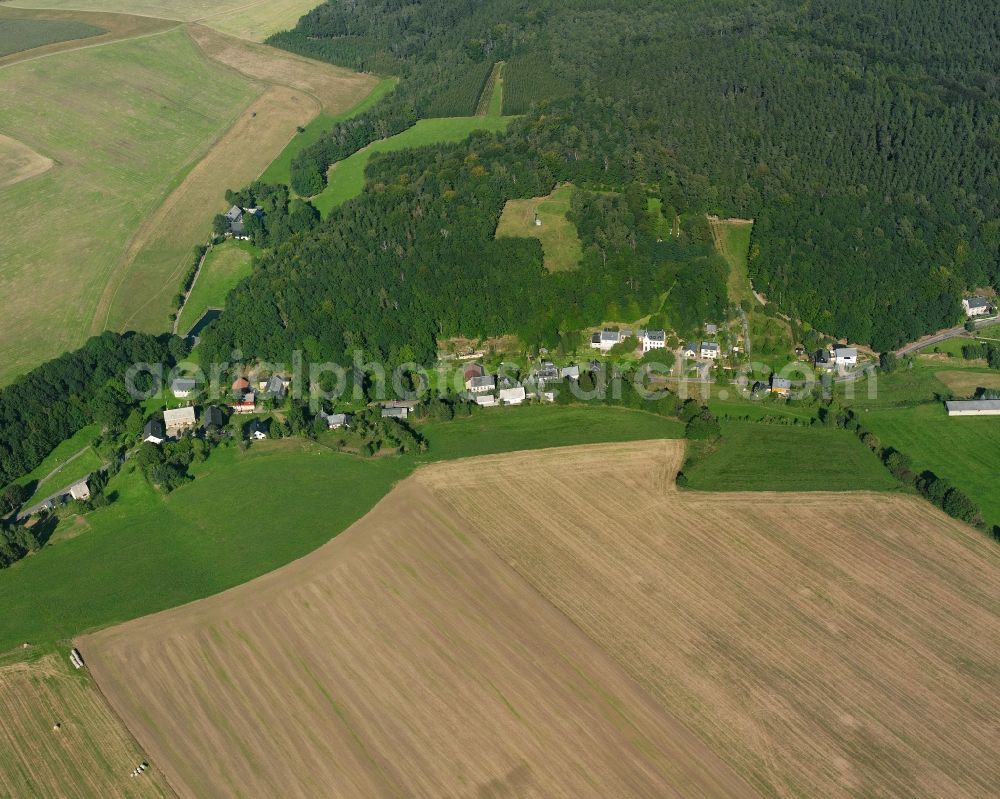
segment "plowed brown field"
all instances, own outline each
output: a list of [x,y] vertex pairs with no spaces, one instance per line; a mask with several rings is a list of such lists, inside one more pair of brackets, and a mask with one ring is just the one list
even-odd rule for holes
[[986,796],[1000,783],[997,761],[1000,665],[1000,561],[994,544],[913,498],[862,494],[681,494],[672,489],[683,446],[677,442],[641,442],[495,456],[429,466],[404,482],[366,517],[325,547],[288,567],[216,597],[84,637],[79,644],[101,687],[181,795],[587,797],[772,796]]

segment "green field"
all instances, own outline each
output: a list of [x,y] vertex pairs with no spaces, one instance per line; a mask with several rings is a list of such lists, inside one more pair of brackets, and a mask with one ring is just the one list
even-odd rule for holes
[[717,250],[723,255],[730,267],[728,286],[729,300],[737,305],[745,301],[756,305],[748,273],[748,262],[752,225],[733,220],[720,220],[711,222]]
[[87,338],[107,284],[117,278],[128,242],[147,218],[259,90],[237,73],[204,58],[183,31],[176,30],[142,39],[62,52],[53,56],[14,64],[0,71],[0,131],[57,162],[53,168],[26,181],[0,189],[0,214],[4,221],[0,282],[4,287],[4,318],[0,325],[0,383],[79,344]]
[[228,240],[212,248],[206,258],[179,320],[178,332],[183,335],[188,333],[209,308],[223,308],[227,294],[241,280],[252,272],[251,259],[258,251],[249,241]]
[[29,19],[0,19],[0,57],[48,44],[65,41],[82,39],[106,33],[105,29],[93,25],[72,21]]
[[723,437],[705,456],[697,457],[694,467],[684,469],[690,489],[711,491],[805,491],[896,490],[899,484],[872,453],[851,432],[835,429],[722,421]]
[[[9,0],[8,4],[12,7],[81,10],[90,11],[116,12],[159,17],[164,19],[185,20],[199,19],[211,15],[219,15],[238,10],[248,5],[247,0],[218,0],[214,2],[207,0]],[[279,5],[285,0],[278,0]]]
[[879,437],[883,446],[892,446],[912,458],[914,471],[930,470],[958,487],[977,503],[989,524],[1000,524],[1000,417],[967,418],[947,416],[942,403],[928,403],[909,407],[887,408],[862,413],[862,422]]
[[336,124],[366,111],[393,89],[398,82],[398,78],[387,78],[382,80],[368,96],[358,104],[344,112],[333,115],[321,113],[298,134],[292,140],[270,165],[260,178],[265,183],[290,185],[290,169],[292,160],[299,152],[317,141]]
[[364,187],[364,170],[370,158],[376,153],[391,152],[442,143],[459,142],[478,130],[494,132],[503,131],[514,117],[450,117],[420,120],[412,127],[394,136],[377,141],[332,166],[327,187],[311,201],[324,217],[335,207],[360,194]]
[[976,343],[976,339],[970,336],[952,338],[924,348],[919,351],[921,354],[940,353],[950,354],[958,358],[962,358],[962,347]]
[[[576,228],[567,217],[574,188],[570,183],[556,187],[547,197],[507,200],[496,230],[496,237],[525,237],[538,239],[542,244],[544,266],[550,272],[571,270],[577,267],[582,259],[583,249]],[[542,225],[535,225],[536,214]]]
[[[39,480],[31,500],[27,504],[45,497],[54,490],[58,490],[88,474],[104,464],[90,445],[101,432],[100,425],[94,424],[82,429],[72,436],[59,444],[44,460],[40,465],[16,482],[23,485]],[[66,461],[82,452],[70,462]],[[50,475],[48,480],[43,479]]]
[[503,93],[503,78],[504,62],[497,62],[493,68],[485,86],[476,111],[476,116],[502,117]]

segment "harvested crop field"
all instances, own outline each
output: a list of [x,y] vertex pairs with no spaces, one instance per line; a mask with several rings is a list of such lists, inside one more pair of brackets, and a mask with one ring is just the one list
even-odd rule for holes
[[0,134],[0,188],[18,183],[44,173],[53,166],[54,162],[50,159],[39,154],[23,143],[10,137]]
[[0,666],[0,792],[2,797],[60,797],[66,799],[101,797],[166,797],[175,795],[157,769],[150,769],[135,779],[129,773],[146,757],[85,676],[70,673],[52,654],[32,662],[14,662]]
[[251,794],[362,796],[740,796],[977,796],[988,795],[999,782],[996,679],[1000,676],[1000,558],[993,543],[913,498],[872,494],[688,494],[672,487],[684,445],[658,440],[492,456],[427,466],[395,488],[370,514],[313,555],[222,595],[84,637],[79,644],[113,705],[182,795]]

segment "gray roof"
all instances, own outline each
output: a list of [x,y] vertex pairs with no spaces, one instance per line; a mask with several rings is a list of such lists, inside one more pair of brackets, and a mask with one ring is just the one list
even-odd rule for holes
[[988,299],[979,296],[965,299],[964,301],[969,308],[976,308],[989,307],[991,303]]
[[234,205],[224,214],[231,222],[238,220],[242,217],[242,210],[238,206]]
[[1000,400],[965,400],[963,401],[947,401],[945,404],[948,411],[979,411],[983,412],[990,411],[1000,413]]
[[707,334],[714,334],[718,332],[718,328],[717,324],[711,323],[706,323],[705,328]]
[[383,407],[381,414],[381,418],[391,418],[406,419],[408,414],[408,409],[405,407]]
[[491,375],[483,375],[469,379],[470,387],[475,388],[493,388],[495,385],[495,377]]
[[191,378],[177,378],[172,381],[171,386],[171,391],[191,391],[196,388],[197,383],[195,379]]
[[704,350],[713,351],[719,349],[719,344],[712,342],[701,342],[701,349]]
[[791,380],[785,378],[777,377],[772,377],[771,384],[771,388],[780,388],[789,389],[793,386]]
[[617,342],[620,337],[620,332],[606,329],[600,332],[600,340],[605,341],[613,341]]
[[143,439],[147,438],[151,436],[159,438],[165,438],[163,423],[159,420],[155,419],[149,419],[145,425],[143,431]]
[[223,421],[222,411],[216,406],[208,406],[204,408],[202,415],[202,427],[217,426],[221,426]]
[[578,379],[580,376],[580,368],[576,365],[572,365],[561,369],[560,376],[565,379],[565,378]]
[[840,347],[842,348],[837,348],[834,352],[835,357],[857,357],[859,351],[855,348],[847,347]]
[[266,389],[267,393],[275,396],[279,396],[285,393],[285,387],[282,379],[279,375],[274,375],[268,381]]
[[349,421],[349,416],[345,413],[333,413],[329,414],[321,414],[322,418],[324,418],[327,424],[328,428],[332,428],[340,426],[347,426]]
[[665,330],[645,330],[645,336],[648,340],[655,341],[665,341]]

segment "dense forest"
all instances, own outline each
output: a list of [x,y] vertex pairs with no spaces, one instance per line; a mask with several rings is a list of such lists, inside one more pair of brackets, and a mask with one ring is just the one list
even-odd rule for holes
[[[352,67],[402,76],[401,84],[388,98],[301,153],[293,167],[293,187],[307,196],[323,186],[327,166],[374,139],[399,131],[421,116],[472,114],[476,92],[492,62],[506,60],[504,111],[526,115],[504,142],[529,160],[537,179],[571,179],[584,187],[617,189],[639,181],[680,211],[755,217],[751,270],[756,286],[792,316],[831,334],[886,349],[957,320],[962,290],[998,283],[1000,139],[1000,9],[966,0],[894,0],[874,6],[861,0],[673,2],[654,0],[373,0],[331,0],[304,17],[295,30],[272,38],[275,45]],[[486,191],[498,196],[524,196],[523,188],[490,171]],[[378,204],[365,195],[355,216],[377,225]],[[415,259],[432,254],[436,245],[420,239],[408,243]],[[393,183],[386,163],[372,166],[386,183]],[[407,159],[395,159],[398,172],[410,168]],[[330,237],[336,218],[315,239]],[[561,126],[537,135],[554,118]],[[509,269],[519,275],[519,251]]]
[[168,368],[188,353],[183,339],[171,335],[153,336],[135,333],[118,334],[107,332],[90,339],[79,349],[47,362],[0,391],[0,486],[4,486],[36,467],[57,444],[89,424],[97,423],[110,428],[121,425],[140,402],[126,391],[125,377],[131,366],[142,363],[161,364]]

